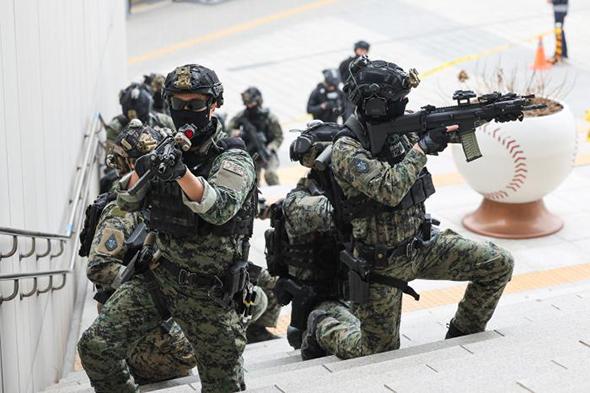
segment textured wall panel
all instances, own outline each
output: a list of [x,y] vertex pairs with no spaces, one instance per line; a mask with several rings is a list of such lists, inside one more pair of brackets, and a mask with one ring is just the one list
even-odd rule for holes
[[[0,5],[0,226],[59,233],[65,232],[76,167],[81,161],[83,139],[94,113],[100,111],[108,114],[117,113],[117,92],[124,85],[126,76],[125,2],[117,0],[1,0]],[[0,305],[0,393],[32,393],[40,390],[60,377],[76,289],[76,283],[70,275],[67,286],[63,290],[11,301]],[[29,258],[19,261],[18,256],[0,260],[0,273],[21,272],[66,268],[70,257],[65,253],[62,258]],[[12,290],[12,282],[0,282],[0,293],[6,297]],[[0,235],[0,251],[6,252],[10,247],[10,238]],[[19,244],[19,252],[25,252],[31,245],[29,240]],[[32,280],[25,280],[20,291],[32,289]],[[48,278],[39,279],[39,288],[47,287]],[[42,242],[36,246],[39,253],[46,249],[46,243]]]

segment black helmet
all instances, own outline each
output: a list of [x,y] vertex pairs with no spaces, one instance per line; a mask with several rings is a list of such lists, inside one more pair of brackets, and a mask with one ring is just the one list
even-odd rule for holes
[[137,83],[133,83],[119,93],[119,101],[121,105],[123,114],[129,119],[137,118],[146,123],[149,121],[149,115],[152,109],[153,100],[151,94],[144,85]]
[[335,123],[325,123],[320,120],[312,120],[307,125],[306,130],[301,130],[301,134],[291,143],[289,151],[291,161],[298,161],[304,166],[312,168],[314,161],[325,148],[332,143],[334,136],[340,131],[340,127]]
[[115,168],[122,174],[130,170],[128,163],[130,159],[134,160],[152,151],[166,136],[166,132],[160,129],[155,129],[149,126],[144,126],[142,122],[138,119],[132,119],[130,122],[117,137],[112,148],[111,152],[107,157],[107,162],[108,166]]
[[193,64],[183,65],[178,67],[167,75],[164,85],[164,89],[166,97],[170,97],[173,93],[201,93],[212,97],[212,101],[219,107],[223,104],[223,86],[214,71],[201,65]]
[[358,49],[364,49],[368,51],[370,48],[370,44],[367,42],[363,40],[359,40],[361,41],[357,41],[354,45],[354,51],[356,51]]
[[408,74],[400,67],[395,64],[380,60],[370,61],[367,56],[362,56],[351,63],[350,68],[351,73],[343,88],[351,102],[361,109],[361,113],[368,117],[379,118],[397,116],[403,113],[407,101],[406,97],[412,88],[418,86],[420,81],[416,70],[411,68]]
[[248,87],[245,91],[241,93],[242,100],[244,104],[245,105],[256,104],[258,107],[262,106],[263,100],[262,95],[260,91],[257,87]]
[[338,85],[340,81],[337,70],[332,69],[324,69],[322,72],[324,76],[324,81],[326,85],[337,86],[339,86]]

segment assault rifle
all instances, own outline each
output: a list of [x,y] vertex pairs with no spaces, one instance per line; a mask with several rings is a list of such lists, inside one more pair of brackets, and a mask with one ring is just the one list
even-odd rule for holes
[[441,127],[445,127],[457,124],[460,128],[455,132],[449,133],[451,143],[461,143],[467,162],[482,157],[477,141],[475,133],[476,128],[493,120],[500,122],[523,120],[525,111],[544,108],[546,105],[531,105],[534,95],[521,96],[514,93],[503,94],[496,92],[479,96],[476,100],[472,101],[477,95],[471,90],[456,90],[452,99],[457,101],[457,105],[437,108],[431,105],[425,106],[419,111],[398,117],[388,122],[374,125],[368,125],[369,138],[371,145],[371,151],[374,155],[380,152],[388,136],[394,134],[401,134],[416,133],[420,136],[424,134],[429,130]]
[[194,135],[194,130],[186,128],[191,126],[183,126],[177,133],[172,136],[168,136],[161,141],[152,152],[147,154],[151,162],[151,169],[148,169],[128,192],[130,195],[134,195],[143,188],[145,184],[155,178],[165,178],[173,168],[179,158],[177,155],[181,154],[178,149],[185,152],[189,150],[191,146],[190,140],[185,134],[191,131]]
[[266,141],[265,135],[257,130],[256,127],[246,118],[244,117],[239,120],[240,130],[240,135],[246,144],[248,148],[249,153],[253,155],[257,154],[262,163],[262,167],[266,168],[271,157],[271,154],[265,145]]

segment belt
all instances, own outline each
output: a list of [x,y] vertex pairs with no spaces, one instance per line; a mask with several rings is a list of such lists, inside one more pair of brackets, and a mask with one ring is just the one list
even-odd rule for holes
[[162,257],[158,261],[160,266],[176,277],[179,285],[184,286],[190,286],[206,288],[210,288],[216,286],[220,288],[223,287],[223,282],[218,276],[210,274],[199,273],[195,273],[185,269],[170,261]]
[[370,246],[359,242],[355,242],[355,247],[358,252],[360,257],[364,259],[376,267],[385,267],[389,264],[388,259],[394,257],[405,256],[410,259],[414,258],[420,243],[416,237],[413,237],[404,241],[395,247],[387,247],[383,245],[378,245]]

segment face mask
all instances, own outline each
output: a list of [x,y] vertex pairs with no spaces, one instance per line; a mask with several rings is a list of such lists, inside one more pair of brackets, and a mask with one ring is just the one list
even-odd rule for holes
[[171,108],[170,110],[170,114],[177,129],[180,129],[183,125],[191,124],[196,127],[195,134],[192,139],[197,142],[202,141],[206,137],[209,132],[210,121],[207,110],[201,111],[199,112],[183,110],[175,110]]

